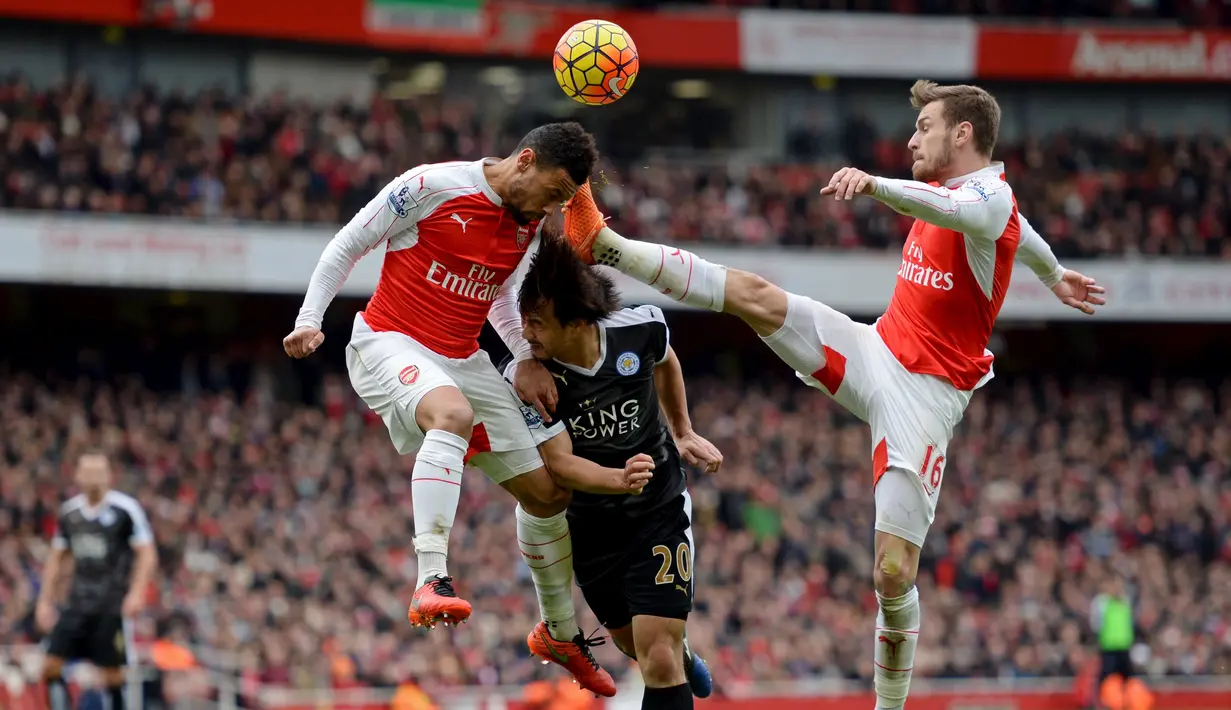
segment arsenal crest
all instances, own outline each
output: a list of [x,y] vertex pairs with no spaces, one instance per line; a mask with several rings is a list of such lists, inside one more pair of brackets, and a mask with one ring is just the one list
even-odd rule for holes
[[530,228],[527,226],[519,226],[516,233],[516,244],[518,249],[524,251],[527,249],[531,237]]

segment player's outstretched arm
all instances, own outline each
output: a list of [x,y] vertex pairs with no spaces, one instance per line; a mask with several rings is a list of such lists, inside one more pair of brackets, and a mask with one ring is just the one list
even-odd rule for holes
[[344,226],[337,233],[324,250],[312,275],[293,331],[284,340],[284,349],[291,357],[302,358],[311,354],[322,344],[324,337],[320,330],[326,309],[338,294],[355,266],[363,256],[383,242],[413,226],[417,218],[417,207],[407,182],[415,173],[408,173],[391,182]]
[[1046,287],[1052,288],[1063,279],[1065,271],[1048,244],[1023,215],[1019,214],[1020,237],[1017,251],[1015,256],[1016,260],[1027,266]]
[[644,454],[638,454],[629,459],[624,469],[606,468],[574,454],[570,437],[564,430],[539,446],[540,450],[549,471],[558,485],[568,489],[597,494],[638,494],[652,478],[653,458]]
[[659,405],[667,422],[669,430],[683,459],[688,463],[711,473],[715,472],[721,467],[723,460],[722,454],[715,446],[693,431],[687,405],[686,391],[680,363],[674,349],[668,346],[666,356],[655,368],[654,375]]
[[1052,291],[1063,304],[1093,316],[1096,308],[1105,304],[1105,289],[1092,278],[1075,271],[1064,268],[1041,235],[1036,231],[1024,216],[1019,214],[1020,236],[1016,259],[1029,267],[1039,280]]
[[835,173],[820,195],[848,201],[858,195],[870,196],[902,214],[948,229],[952,229],[974,237],[996,240],[1002,235],[1013,210],[1012,195],[1008,185],[1000,179],[971,178],[958,188],[948,188],[911,180],[902,180],[873,176],[857,168],[845,167]]

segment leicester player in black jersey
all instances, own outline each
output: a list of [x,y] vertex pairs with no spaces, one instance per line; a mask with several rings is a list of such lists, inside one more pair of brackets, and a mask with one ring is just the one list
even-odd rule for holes
[[707,668],[685,647],[685,621],[692,607],[693,542],[690,527],[691,506],[681,459],[713,472],[723,463],[718,449],[691,430],[680,364],[669,344],[668,328],[660,310],[652,306],[621,309],[612,279],[582,263],[563,240],[544,240],[521,286],[519,296],[524,338],[555,380],[558,398],[551,423],[527,407],[526,417],[550,471],[559,484],[574,491],[567,513],[572,539],[575,578],[589,605],[622,652],[637,660],[645,685],[643,709],[692,708],[694,693],[704,698],[712,688]]
[[[79,457],[75,479],[82,492],[62,505],[50,554],[45,563],[36,611],[36,622],[43,631],[51,630],[44,667],[49,710],[68,710],[71,702],[62,675],[65,660],[86,660],[97,666],[107,691],[109,710],[123,710],[124,671],[130,649],[125,620],[139,612],[156,564],[151,527],[143,509],[134,498],[109,488],[111,475],[108,457],[99,453],[89,453]],[[67,558],[72,559],[72,577],[66,602],[57,614],[55,599]]]

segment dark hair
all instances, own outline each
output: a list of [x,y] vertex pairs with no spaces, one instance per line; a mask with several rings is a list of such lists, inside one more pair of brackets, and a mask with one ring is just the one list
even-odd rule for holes
[[539,165],[548,168],[563,168],[574,182],[579,186],[589,178],[598,159],[598,153],[594,138],[578,122],[561,122],[542,125],[528,132],[517,146],[515,153],[527,148],[534,150]]
[[578,322],[595,323],[620,309],[620,300],[614,281],[607,275],[585,264],[577,257],[569,243],[563,238],[544,235],[537,253],[532,258],[531,264],[519,292],[519,309],[524,314],[536,312],[549,302],[553,304],[555,317],[563,326]]

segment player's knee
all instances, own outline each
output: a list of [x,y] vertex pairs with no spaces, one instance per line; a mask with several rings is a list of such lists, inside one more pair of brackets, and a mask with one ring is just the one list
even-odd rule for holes
[[571,490],[560,487],[544,466],[512,479],[503,485],[514,496],[525,511],[533,516],[541,518],[551,517],[565,511],[571,500]]
[[123,668],[105,668],[99,670],[100,679],[105,687],[110,688],[122,687],[126,681]]
[[615,629],[609,629],[610,635],[616,648],[627,657],[636,660],[637,656],[631,624]]
[[53,680],[60,679],[63,674],[63,660],[57,657],[51,656],[46,656],[44,660],[43,669],[43,675],[46,680]]
[[459,390],[449,387],[440,387],[426,394],[419,404],[415,413],[416,422],[423,431],[442,430],[466,439],[471,436],[474,423],[474,412],[469,403]]
[[666,633],[654,639],[639,652],[637,660],[642,672],[644,682],[651,687],[670,687],[684,682],[683,649]]
[[741,318],[763,337],[770,335],[780,329],[786,320],[788,300],[786,294],[780,287],[753,273],[730,269],[727,275],[725,298],[726,311]]
[[905,594],[914,586],[917,569],[917,553],[910,542],[896,536],[878,533],[876,548],[876,560],[873,574],[875,590],[884,597],[893,598]]

